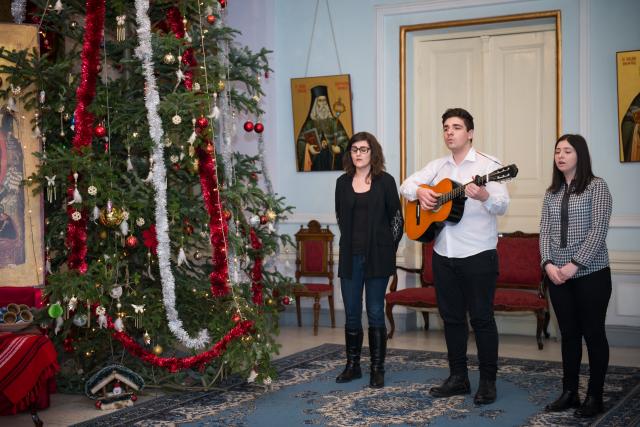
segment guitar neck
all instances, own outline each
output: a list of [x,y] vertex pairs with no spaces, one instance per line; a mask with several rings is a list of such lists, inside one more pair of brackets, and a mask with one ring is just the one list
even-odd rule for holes
[[463,185],[461,185],[446,193],[443,193],[439,198],[439,204],[443,204],[455,199],[464,195],[465,189],[468,185],[475,182],[478,185],[485,185],[488,180],[488,176],[483,176],[478,178],[475,181],[471,181]]

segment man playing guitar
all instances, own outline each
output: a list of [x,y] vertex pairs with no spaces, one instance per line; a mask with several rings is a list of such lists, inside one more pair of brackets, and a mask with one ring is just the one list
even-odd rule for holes
[[472,146],[474,124],[472,115],[461,107],[446,110],[442,117],[444,141],[451,154],[432,161],[404,181],[400,188],[401,194],[409,201],[419,200],[421,209],[431,211],[438,206],[438,192],[420,185],[425,184],[432,186],[444,179],[466,184],[464,190],[464,212],[458,223],[446,223],[434,239],[433,270],[439,312],[444,322],[445,338],[447,344],[450,375],[440,386],[432,387],[429,393],[435,397],[446,397],[470,393],[466,353],[468,336],[467,311],[474,331],[478,351],[480,383],[473,401],[477,404],[490,404],[496,400],[496,382],[498,347],[498,335],[493,310],[493,301],[498,273],[497,242],[497,215],[503,215],[506,211],[510,200],[506,185],[498,182],[488,182],[486,186],[480,186],[473,183],[475,177],[487,175],[500,167],[499,161],[475,150]]

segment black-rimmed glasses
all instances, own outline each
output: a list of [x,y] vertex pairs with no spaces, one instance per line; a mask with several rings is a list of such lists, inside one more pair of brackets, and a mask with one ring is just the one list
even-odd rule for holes
[[352,152],[350,153],[357,154],[358,152],[358,151],[363,154],[365,154],[369,152],[370,151],[370,147],[362,146],[363,147],[358,147],[352,146],[350,150]]

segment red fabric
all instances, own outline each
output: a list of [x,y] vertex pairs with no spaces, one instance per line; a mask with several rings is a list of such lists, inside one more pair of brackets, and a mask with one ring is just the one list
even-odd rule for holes
[[302,285],[310,291],[315,292],[329,291],[333,288],[330,285],[326,284],[320,284],[306,283]]
[[15,334],[0,334],[0,415],[11,415],[29,408],[32,403],[36,405],[37,409],[43,409],[49,406],[49,393],[52,389],[52,381],[59,368],[57,361],[57,354],[52,343],[46,336],[41,335]]
[[499,275],[497,281],[501,283],[525,285],[530,285],[532,289],[537,289],[542,279],[542,270],[540,266],[541,259],[539,251],[539,239],[534,237],[533,238],[511,237],[499,237],[497,248],[499,256]]
[[538,297],[537,293],[530,292],[525,290],[519,290],[497,289],[494,299],[494,307],[495,307],[505,310],[513,309],[523,310],[528,309],[532,310],[539,309],[547,308],[547,301]]
[[41,308],[44,304],[42,300],[42,291],[43,290],[31,287],[0,287],[0,308],[11,303],[21,304],[25,304],[31,307]]
[[417,302],[421,302],[435,306],[437,305],[436,300],[435,288],[431,287],[423,287],[421,288],[409,288],[390,293],[385,296],[385,299],[388,304],[392,304],[411,305]]
[[423,282],[433,284],[432,258],[433,250],[433,241],[428,243],[423,244],[422,255],[423,264],[421,277]]
[[323,242],[315,240],[308,240],[301,243],[304,245],[304,263],[303,268],[305,272],[323,272]]

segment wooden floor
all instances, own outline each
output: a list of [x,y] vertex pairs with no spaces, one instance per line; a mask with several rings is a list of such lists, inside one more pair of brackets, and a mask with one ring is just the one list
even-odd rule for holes
[[[106,414],[106,411],[100,411],[95,409],[91,400],[82,395],[73,395],[53,394],[50,408],[39,413],[45,426],[66,426]],[[344,344],[344,334],[342,328],[320,328],[318,336],[313,336],[311,327],[283,327],[277,341],[282,345],[278,358],[325,343]],[[544,350],[538,350],[534,337],[500,335],[500,356],[542,360],[561,361],[560,344],[554,339],[546,340]],[[420,349],[434,351],[446,351],[442,331],[412,331],[397,334],[388,343],[388,347],[410,349]],[[615,365],[640,367],[640,348],[629,348],[617,347],[611,349],[610,364]],[[28,414],[0,418],[0,425],[23,427],[34,426]],[[139,402],[155,398],[154,392],[141,396]],[[475,354],[475,345],[472,337],[469,346],[469,352]],[[584,356],[586,362],[586,350]]]

